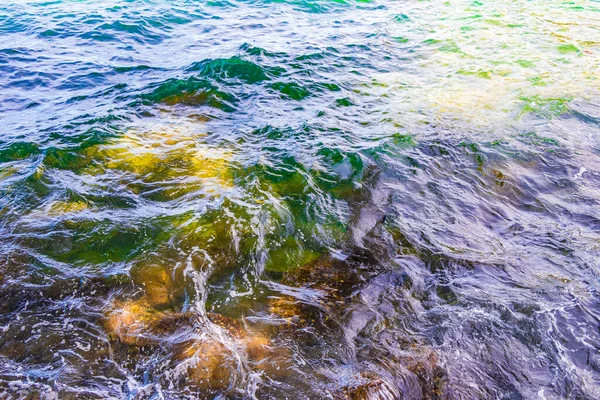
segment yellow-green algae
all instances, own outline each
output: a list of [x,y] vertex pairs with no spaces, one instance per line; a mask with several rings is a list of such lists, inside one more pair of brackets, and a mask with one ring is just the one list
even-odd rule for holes
[[139,192],[145,185],[165,183],[169,186],[161,193],[167,199],[179,197],[195,190],[200,190],[217,195],[219,191],[233,186],[230,162],[233,154],[225,149],[208,146],[201,141],[203,135],[186,131],[184,127],[176,128],[169,126],[160,129],[139,132],[134,130],[127,131],[121,136],[107,143],[89,147],[84,151],[89,161],[89,166],[85,172],[92,174],[119,173],[129,173],[141,180],[139,185],[134,179],[126,185],[134,192]]

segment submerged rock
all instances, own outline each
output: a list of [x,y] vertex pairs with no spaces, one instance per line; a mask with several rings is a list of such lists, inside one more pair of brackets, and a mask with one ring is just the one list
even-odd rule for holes
[[343,304],[345,298],[351,294],[355,288],[359,286],[363,281],[359,269],[360,265],[354,265],[345,260],[340,260],[330,255],[326,255],[318,259],[289,272],[283,274],[282,281],[283,284],[295,287],[303,287],[319,291],[322,295],[320,301],[322,305],[333,306]]
[[158,309],[162,309],[170,307],[175,309],[178,304],[181,304],[184,296],[184,291],[183,272],[175,270],[173,271],[168,267],[164,266],[163,263],[151,262],[144,262],[135,266],[131,271],[131,275],[133,282],[143,288],[145,296],[145,302],[150,306]]
[[298,321],[302,321],[301,317],[302,313],[302,308],[297,299],[291,296],[286,295],[282,295],[282,296],[270,298],[269,301],[269,313],[277,315],[285,319],[288,324]]
[[372,378],[364,379],[363,377],[362,381],[354,385],[350,385],[343,388],[336,394],[335,399],[338,400],[393,400],[398,398],[398,394],[392,389],[389,386],[383,379],[377,378]]
[[[230,387],[237,380],[238,371],[253,371],[265,374],[272,379],[283,378],[291,372],[291,353],[289,349],[274,345],[270,338],[260,332],[249,332],[240,321],[216,313],[207,313],[205,318],[195,312],[177,312],[159,311],[149,305],[146,298],[135,301],[115,302],[115,308],[107,315],[105,326],[110,338],[128,346],[140,347],[165,345],[172,348],[173,357],[180,362],[176,368],[179,373],[188,377],[190,384],[201,390],[223,391]],[[179,338],[198,337],[192,340],[186,340],[178,344],[169,340],[179,332]]]
[[[236,369],[232,367],[243,368],[263,373],[273,379],[282,378],[290,373],[291,363],[291,353],[289,349],[277,346],[267,336],[260,332],[250,332],[246,330],[240,321],[218,314],[208,313],[207,318],[214,324],[225,331],[226,336],[210,334],[192,342],[179,354],[178,358],[191,360],[190,371],[190,376],[202,385],[209,383],[211,388],[216,389],[222,387],[224,374],[220,371],[220,367],[214,370],[215,366],[219,366],[224,364],[229,365],[229,377]],[[219,378],[215,382],[215,375]],[[235,360],[235,365],[231,364]]]
[[220,391],[225,390],[233,384],[235,380],[235,373],[238,368],[238,361],[235,352],[228,348],[222,343],[216,340],[208,339],[193,342],[176,357],[184,362],[178,366],[184,370],[191,384],[198,389],[207,390],[215,390]]
[[164,319],[172,316],[168,314],[151,308],[144,300],[140,301],[130,301],[122,303],[116,303],[113,311],[108,314],[105,324],[105,327],[111,339],[116,340],[128,345],[142,346],[150,344],[156,344],[160,341],[155,328],[161,327],[165,325]]

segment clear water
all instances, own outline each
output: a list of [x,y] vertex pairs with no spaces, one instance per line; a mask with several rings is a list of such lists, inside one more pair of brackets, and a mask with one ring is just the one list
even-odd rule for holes
[[5,1],[0,7],[0,397],[14,399],[177,399],[181,398],[382,399],[594,399],[600,397],[600,95],[600,3],[596,1],[434,1],[107,1]]

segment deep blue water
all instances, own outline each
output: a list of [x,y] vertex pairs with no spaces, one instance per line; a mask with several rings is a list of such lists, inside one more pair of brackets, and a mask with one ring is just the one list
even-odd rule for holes
[[354,1],[7,1],[0,6],[0,397],[12,399],[177,399],[182,398],[397,399],[594,399],[600,397],[599,315],[600,251],[600,4],[596,1]]

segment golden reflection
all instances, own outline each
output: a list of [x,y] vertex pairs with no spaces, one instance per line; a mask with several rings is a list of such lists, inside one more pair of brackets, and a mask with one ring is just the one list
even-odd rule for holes
[[478,127],[510,124],[528,112],[536,112],[547,118],[562,113],[562,109],[538,111],[535,100],[559,99],[567,103],[574,98],[597,98],[600,92],[600,41],[590,39],[600,36],[600,13],[587,2],[529,1],[520,0],[511,2],[493,1],[484,3],[455,1],[436,6],[437,13],[424,12],[423,7],[431,7],[430,3],[416,3],[411,7],[412,15],[420,15],[419,21],[408,20],[401,24],[389,24],[390,36],[403,38],[406,46],[419,49],[420,59],[418,70],[409,68],[403,71],[374,75],[376,82],[390,86],[388,94],[398,101],[392,101],[395,111],[402,115],[403,125],[410,129],[422,124],[425,114],[438,119],[457,119]]

